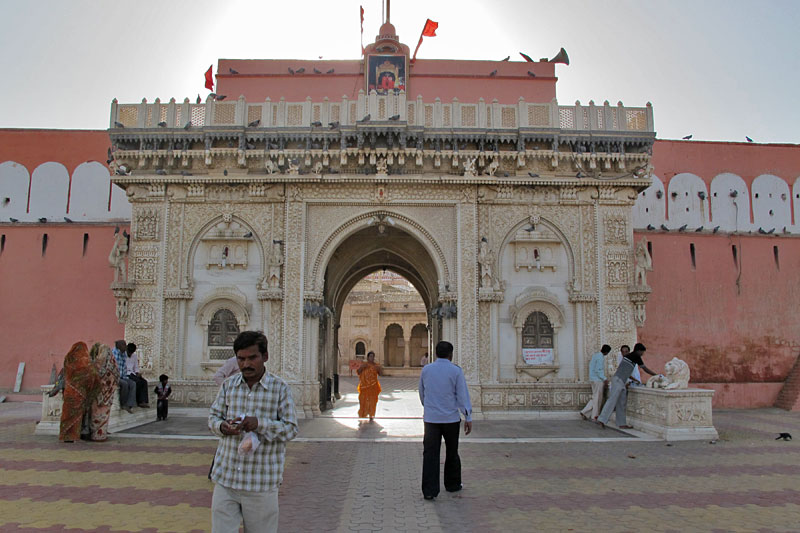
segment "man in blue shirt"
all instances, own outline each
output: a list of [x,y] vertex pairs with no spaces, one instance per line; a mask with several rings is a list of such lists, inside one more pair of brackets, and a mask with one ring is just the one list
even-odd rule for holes
[[590,360],[589,376],[592,389],[592,398],[580,413],[581,417],[585,420],[588,420],[587,413],[591,411],[592,420],[596,420],[600,411],[603,400],[603,393],[604,385],[608,382],[605,373],[605,362],[604,358],[611,350],[610,345],[604,344],[601,348],[600,352],[595,353]]
[[459,431],[462,413],[465,419],[465,435],[469,434],[472,428],[471,405],[464,375],[460,367],[452,363],[453,345],[446,341],[440,341],[436,347],[437,360],[423,367],[419,384],[419,395],[424,408],[424,424],[422,490],[425,500],[433,500],[440,492],[439,471],[441,440],[445,438],[446,456],[444,467],[444,487],[449,492],[461,491],[461,464],[458,452]]

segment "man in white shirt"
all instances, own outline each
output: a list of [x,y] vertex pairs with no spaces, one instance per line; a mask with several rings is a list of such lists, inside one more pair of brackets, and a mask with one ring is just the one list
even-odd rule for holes
[[128,343],[127,348],[126,373],[129,379],[136,383],[136,399],[137,403],[140,408],[149,408],[148,389],[148,383],[146,379],[142,377],[138,361],[137,346],[133,343]]

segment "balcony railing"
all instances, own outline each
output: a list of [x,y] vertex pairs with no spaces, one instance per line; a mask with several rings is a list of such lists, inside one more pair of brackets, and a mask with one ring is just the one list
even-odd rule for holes
[[296,129],[311,128],[313,123],[321,123],[324,129],[331,122],[344,126],[354,126],[370,114],[370,122],[393,123],[428,129],[465,130],[558,130],[577,133],[654,133],[652,106],[648,103],[645,107],[624,107],[620,101],[615,107],[606,102],[602,106],[577,104],[569,106],[558,105],[555,99],[549,103],[528,103],[522,98],[514,105],[500,104],[495,100],[488,103],[482,98],[476,103],[462,103],[455,98],[446,104],[438,97],[432,102],[424,102],[421,95],[414,100],[407,100],[405,94],[379,95],[373,91],[368,96],[362,89],[353,101],[344,95],[340,101],[331,101],[327,98],[316,102],[309,98],[302,102],[287,102],[283,98],[275,102],[268,98],[262,102],[246,102],[243,96],[233,101],[218,101],[209,96],[204,104],[191,103],[187,98],[181,104],[172,99],[166,104],[157,99],[152,104],[144,100],[139,104],[121,104],[114,100],[111,107],[110,128],[128,128],[147,129],[159,127],[183,128],[191,121],[191,127],[247,127]]

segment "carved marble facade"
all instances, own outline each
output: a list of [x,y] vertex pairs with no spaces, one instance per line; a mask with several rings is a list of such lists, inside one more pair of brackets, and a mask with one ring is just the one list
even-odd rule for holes
[[[468,136],[398,123],[357,124],[323,132],[264,130],[167,129],[143,151],[134,139],[154,136],[129,128],[110,132],[118,162],[128,170],[114,181],[126,190],[132,206],[131,278],[126,286],[126,337],[142,347],[148,380],[162,372],[170,374],[177,403],[208,405],[216,389],[209,378],[221,361],[209,347],[209,323],[220,309],[232,312],[239,329],[262,329],[269,339],[268,369],[290,382],[300,416],[312,417],[326,407],[330,393],[327,382],[339,368],[337,332],[345,299],[357,282],[378,268],[389,268],[411,281],[424,301],[432,345],[442,338],[455,344],[455,359],[465,372],[476,410],[574,409],[589,400],[588,360],[601,344],[633,344],[639,319],[633,302],[643,305],[647,294],[642,286],[633,291],[634,257],[631,211],[638,192],[650,184],[649,179],[625,170],[627,165],[649,163],[653,132],[619,133],[619,141],[593,145],[550,134],[551,140],[521,128],[495,135],[488,130]],[[618,151],[600,171],[579,175],[586,149]],[[256,152],[224,148],[232,135],[256,144]],[[541,313],[535,334],[529,332],[532,313]],[[182,136],[185,152],[168,150]],[[442,144],[463,148],[442,154]]]

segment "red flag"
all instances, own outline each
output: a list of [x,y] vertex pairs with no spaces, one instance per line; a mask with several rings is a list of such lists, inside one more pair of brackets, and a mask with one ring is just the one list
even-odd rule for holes
[[533,59],[529,56],[521,52],[518,53],[527,61],[525,62],[533,62]]
[[427,19],[424,27],[422,32],[422,36],[435,37],[436,35],[435,31],[438,29],[438,23],[431,20],[432,19]]
[[426,22],[424,26],[418,43],[411,60],[412,64],[415,61],[417,52],[419,48],[422,43],[424,36],[432,37],[436,36],[436,31],[438,28],[438,23],[433,21],[430,19],[426,19]]
[[205,73],[205,86],[208,90],[213,91],[214,84],[212,70],[213,65],[211,65],[207,71]]

